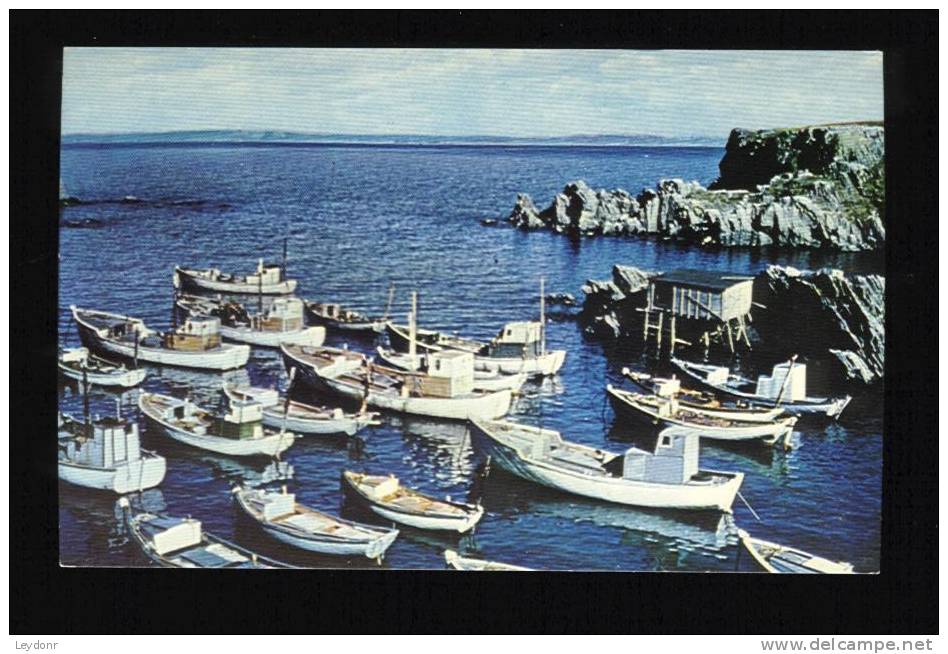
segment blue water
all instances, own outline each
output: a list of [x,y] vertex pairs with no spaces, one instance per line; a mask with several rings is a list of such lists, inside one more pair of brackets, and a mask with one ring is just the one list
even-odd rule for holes
[[[808,269],[830,264],[848,271],[880,271],[878,260],[865,255],[737,250],[712,251],[647,240],[603,238],[572,241],[559,235],[481,226],[480,218],[505,218],[518,192],[528,192],[542,208],[566,182],[582,178],[595,188],[624,188],[634,193],[667,177],[713,181],[721,148],[448,147],[237,147],[217,144],[211,147],[64,147],[61,179],[69,195],[100,202],[65,208],[62,221],[97,220],[95,228],[61,228],[60,331],[66,343],[78,343],[67,312],[70,304],[108,309],[144,318],[150,326],[165,330],[171,322],[171,270],[176,263],[238,271],[250,269],[258,257],[279,258],[283,236],[289,235],[289,271],[304,297],[336,301],[377,314],[383,310],[389,283],[397,285],[395,314],[407,313],[409,291],[419,291],[420,324],[488,338],[506,321],[536,316],[539,278],[545,276],[548,291],[575,294],[588,278],[605,279],[617,261],[646,268],[700,267],[753,273],[774,262]],[[482,486],[486,515],[474,535],[459,540],[403,530],[383,564],[393,568],[442,568],[445,547],[523,566],[550,569],[733,571],[739,564],[732,521],[721,516],[641,511],[589,502],[538,487],[494,469]],[[702,445],[702,467],[746,472],[742,493],[760,516],[760,521],[738,500],[732,520],[755,535],[853,563],[859,571],[879,570],[882,445],[881,393],[856,389],[857,396],[839,424],[803,426],[794,437],[798,447],[787,454]],[[345,468],[396,474],[404,483],[432,494],[466,497],[480,459],[463,425],[385,417],[385,424],[362,433],[364,444],[314,438],[299,441],[283,458],[295,471],[289,485],[302,502],[327,511],[340,512],[339,474]],[[559,429],[569,439],[619,451],[630,439],[603,400],[605,383],[621,384],[621,367],[643,365],[636,343],[615,347],[587,339],[572,320],[554,318],[548,328],[548,345],[570,352],[558,377],[526,387],[510,418]],[[375,565],[366,561],[329,559],[297,553],[270,542],[236,516],[227,491],[235,482],[260,480],[268,466],[186,449],[146,430],[144,443],[167,457],[169,469],[164,483],[141,499],[146,508],[201,518],[207,529],[296,564],[322,567]],[[145,564],[116,519],[113,498],[60,485],[61,561],[68,565],[122,566]],[[286,378],[276,353],[256,349],[246,369],[224,375],[152,367],[143,388],[216,402],[222,377],[281,386]],[[93,412],[112,413],[117,396],[93,390]],[[82,412],[75,388],[64,387],[59,397],[63,411]],[[138,205],[114,202],[128,194],[145,200]],[[134,404],[134,391],[121,398],[129,412]],[[352,341],[350,347],[368,350],[372,345]]]

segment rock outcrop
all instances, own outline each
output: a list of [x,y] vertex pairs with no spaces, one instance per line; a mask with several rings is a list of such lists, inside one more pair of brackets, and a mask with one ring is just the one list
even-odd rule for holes
[[729,138],[726,153],[720,164],[721,177],[707,189],[698,183],[669,178],[634,197],[624,190],[594,190],[581,180],[568,183],[548,207],[540,211],[528,195],[520,194],[507,220],[522,229],[549,229],[569,235],[651,235],[716,246],[766,246],[826,248],[854,251],[882,248],[885,238],[884,213],[884,128],[871,125],[847,125],[753,132],[735,129]]
[[611,281],[588,280],[582,288],[585,297],[580,318],[584,324],[586,333],[596,337],[615,338],[629,335],[638,323],[635,317],[638,309],[646,305],[645,292],[649,278],[657,274],[634,267],[616,264],[613,268]]

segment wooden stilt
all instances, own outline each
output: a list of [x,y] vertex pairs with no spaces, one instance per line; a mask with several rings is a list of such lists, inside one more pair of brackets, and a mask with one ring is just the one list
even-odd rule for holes
[[670,355],[674,355],[674,351],[676,346],[677,341],[676,336],[676,316],[672,313],[670,320]]
[[657,336],[657,348],[659,352],[661,348],[662,332],[664,312],[660,312],[658,317]]
[[725,327],[728,340],[729,350],[730,348],[731,354],[735,352],[733,337],[731,328],[730,321],[725,323]]
[[643,334],[643,342],[647,342],[648,337],[649,319],[649,309],[647,308],[643,310],[644,319]]
[[740,331],[738,335],[742,336],[749,350],[752,348],[747,330],[747,327],[743,316],[738,318]]

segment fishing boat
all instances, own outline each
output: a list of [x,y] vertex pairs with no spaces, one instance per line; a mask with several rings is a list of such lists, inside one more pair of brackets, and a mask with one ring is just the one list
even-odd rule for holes
[[312,323],[325,326],[332,329],[350,333],[362,333],[377,334],[382,332],[388,319],[387,317],[370,317],[354,310],[343,308],[340,304],[308,301],[305,305],[307,319]]
[[712,417],[749,422],[771,422],[785,413],[782,407],[764,407],[755,405],[743,400],[733,400],[729,402],[722,402],[712,393],[682,388],[680,380],[674,377],[664,378],[623,368],[621,373],[646,393],[668,398],[675,398],[682,408],[695,410]]
[[471,416],[494,418],[505,415],[511,406],[512,395],[510,390],[488,392],[475,389],[471,354],[454,351],[432,353],[430,362],[432,367],[428,373],[403,371],[374,364],[362,354],[342,349],[282,345],[281,350],[287,370],[297,368],[301,380],[319,391],[326,392],[379,409],[438,418],[464,420]]
[[276,348],[282,343],[292,343],[315,346],[323,345],[327,330],[321,326],[305,327],[304,322],[303,301],[294,297],[273,299],[265,310],[261,302],[258,313],[252,315],[244,304],[232,300],[214,299],[191,295],[179,295],[176,300],[176,306],[191,317],[215,316],[221,320],[221,336],[226,340],[259,346]]
[[854,574],[853,566],[849,563],[838,561],[833,561],[796,549],[752,537],[745,530],[738,530],[738,535],[744,548],[749,552],[753,560],[764,570],[771,573],[810,574]]
[[531,569],[504,563],[489,561],[481,559],[460,556],[456,551],[447,548],[444,553],[446,564],[453,569],[463,571],[530,571]]
[[[474,389],[484,391],[509,390],[513,392],[518,392],[526,381],[528,377],[527,373],[509,374],[479,370],[474,370]],[[378,347],[377,352],[378,359],[388,366],[408,371],[428,371],[428,366],[427,354],[418,354],[413,356]]]
[[342,483],[344,492],[376,514],[388,520],[420,529],[465,533],[473,529],[485,512],[481,506],[453,501],[449,498],[442,500],[427,496],[401,484],[395,476],[370,475],[343,470]]
[[293,568],[293,566],[267,558],[204,531],[200,521],[190,517],[182,518],[145,512],[133,514],[129,501],[123,497],[119,501],[131,539],[136,542],[148,558],[162,567],[171,568],[256,569]]
[[680,406],[674,397],[669,398],[656,395],[646,395],[623,390],[607,385],[606,392],[616,414],[622,418],[646,427],[677,427],[705,438],[728,441],[760,440],[771,445],[781,441],[788,448],[793,427],[797,420],[794,416],[767,422],[750,422],[710,415],[702,410]]
[[220,321],[217,317],[190,318],[171,332],[163,334],[147,328],[143,320],[108,312],[77,308],[74,304],[71,308],[82,342],[92,350],[109,352],[137,362],[193,368],[219,370],[229,370],[244,366],[249,359],[250,347],[246,345],[221,344]]
[[797,363],[795,357],[789,361],[775,365],[770,376],[761,375],[756,382],[732,373],[727,367],[693,363],[672,357],[671,362],[691,378],[723,395],[744,400],[761,406],[780,406],[792,415],[814,415],[825,416],[830,419],[837,419],[852,399],[849,395],[836,399],[806,396],[806,364]]
[[350,521],[326,514],[296,502],[294,493],[279,492],[239,487],[232,492],[237,506],[270,536],[288,545],[317,553],[348,556],[361,556],[380,561],[399,533],[397,529],[381,528]]
[[58,359],[58,369],[63,376],[80,382],[85,378],[91,384],[109,387],[118,387],[129,388],[140,384],[146,376],[146,370],[142,368],[134,368],[130,369],[119,363],[114,363],[105,359],[91,355],[88,349],[83,347],[61,350]]
[[224,383],[224,391],[232,400],[255,401],[263,406],[263,423],[268,426],[286,429],[298,434],[344,434],[351,437],[367,426],[380,424],[377,418],[378,414],[371,412],[349,413],[338,407],[315,406],[294,400],[281,400],[278,392],[274,389],[244,386],[228,383]]
[[283,265],[267,264],[260,258],[255,272],[244,275],[225,273],[216,268],[204,269],[197,269],[175,266],[173,273],[173,284],[176,289],[229,294],[289,295],[294,293],[297,286],[297,280],[286,278],[285,263],[285,245]]
[[653,452],[633,447],[622,453],[614,453],[564,440],[559,432],[505,421],[488,421],[471,419],[472,433],[478,446],[498,465],[516,475],[533,482],[565,492],[605,501],[634,506],[669,509],[716,510],[729,513],[744,477],[743,473],[699,469],[699,438],[691,431],[673,427],[660,432]]
[[141,393],[138,400],[139,408],[146,417],[172,439],[193,447],[232,456],[262,456],[277,457],[292,445],[297,436],[291,432],[267,430],[262,427],[263,407],[259,402],[250,401],[230,400],[226,414],[216,415],[195,405],[188,398],[180,399],[154,393]]
[[139,492],[159,485],[164,478],[166,470],[166,460],[155,453],[141,449],[137,423],[123,419],[120,414],[113,417],[81,421],[61,413],[59,420],[58,435],[58,479],[71,484],[91,489],[111,491],[120,494]]

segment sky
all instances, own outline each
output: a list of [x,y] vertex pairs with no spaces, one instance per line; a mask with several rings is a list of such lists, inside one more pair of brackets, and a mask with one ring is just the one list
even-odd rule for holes
[[882,54],[878,52],[814,51],[698,51],[420,49],[121,48],[66,48],[64,54],[62,126],[63,134],[149,132],[222,129],[287,131],[326,134],[373,134],[480,135],[542,137],[588,134],[652,134],[668,136],[726,136],[734,126],[756,129],[856,120],[878,120],[883,118]]

